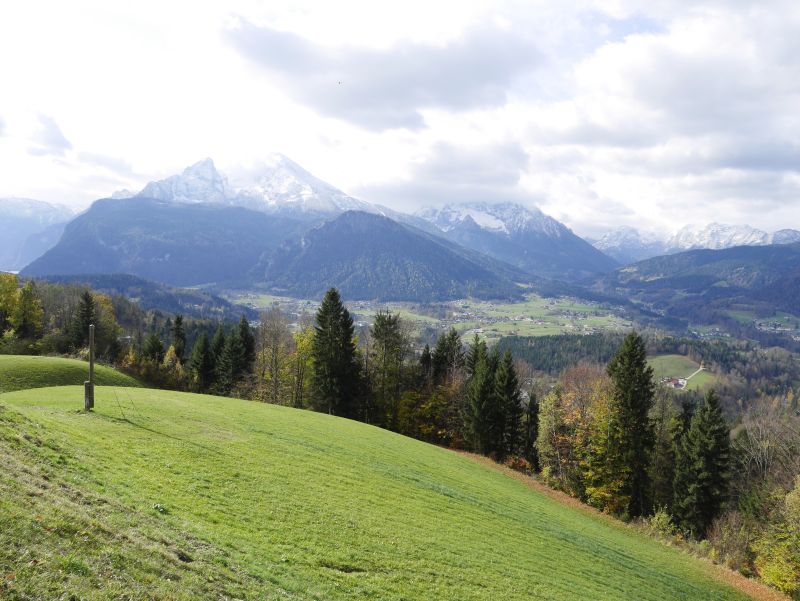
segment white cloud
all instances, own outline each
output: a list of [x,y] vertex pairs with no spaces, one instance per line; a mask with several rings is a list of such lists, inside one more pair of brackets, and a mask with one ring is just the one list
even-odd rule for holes
[[356,0],[332,3],[241,0],[223,4],[144,0],[129,5],[80,0],[74,3],[50,2],[7,3],[0,8],[0,53],[15,59],[0,62],[0,79],[4,84],[0,145],[4,174],[0,194],[84,203],[120,188],[136,188],[177,171],[204,156],[213,156],[222,169],[256,162],[270,151],[284,152],[318,176],[347,191],[402,208],[475,197],[536,203],[585,235],[622,223],[645,228],[674,230],[688,222],[718,221],[743,222],[766,229],[800,226],[800,62],[800,6],[795,2],[671,1],[488,2],[435,2],[415,0],[394,5]]

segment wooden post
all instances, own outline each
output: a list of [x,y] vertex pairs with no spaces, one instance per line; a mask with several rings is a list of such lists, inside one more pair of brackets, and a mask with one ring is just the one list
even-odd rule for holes
[[85,410],[89,412],[94,406],[94,336],[95,327],[93,324],[89,326],[89,380],[84,382],[85,392]]

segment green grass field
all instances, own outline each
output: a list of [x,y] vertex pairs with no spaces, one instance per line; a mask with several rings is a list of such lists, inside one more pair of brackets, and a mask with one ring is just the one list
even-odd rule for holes
[[[60,385],[76,385],[81,384],[88,379],[88,363],[80,360],[53,357],[33,356],[0,355],[0,393],[18,390]],[[95,364],[95,382],[100,385],[135,387],[140,385],[135,379],[109,367]]]
[[664,377],[685,378],[692,376],[688,381],[685,390],[698,390],[707,388],[712,385],[716,381],[716,377],[711,373],[705,370],[695,374],[701,365],[683,355],[669,354],[667,355],[660,355],[649,358],[648,363],[654,368],[654,376],[657,381]]
[[723,583],[716,568],[644,536],[622,524],[561,503],[518,480],[464,456],[356,422],[305,411],[232,399],[136,388],[98,388],[95,412],[83,413],[81,387],[57,387],[0,394],[0,461],[7,476],[0,483],[0,597],[14,599],[455,599],[638,599],[746,599],[745,595]]

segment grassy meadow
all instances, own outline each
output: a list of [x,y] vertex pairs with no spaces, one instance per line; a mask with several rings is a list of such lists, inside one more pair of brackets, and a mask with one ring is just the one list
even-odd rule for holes
[[54,387],[0,394],[0,459],[10,477],[0,482],[0,597],[14,599],[65,598],[88,599],[225,599],[639,599],[747,599],[719,578],[720,570],[649,538],[620,523],[565,504],[471,458],[357,422],[305,411],[226,398],[135,388],[98,387],[95,412],[83,413],[81,387]]
[[716,381],[716,377],[711,373],[706,370],[696,373],[700,366],[700,364],[683,355],[671,354],[666,354],[648,358],[648,362],[654,371],[654,377],[657,381],[664,377],[685,378],[692,376],[688,381],[685,390],[696,390],[705,389],[711,386]]
[[[56,357],[34,356],[0,355],[0,393],[26,389],[64,385],[82,385],[88,378],[89,364],[83,361]],[[136,387],[141,385],[135,379],[107,366],[95,364],[95,382],[99,385],[127,387]]]

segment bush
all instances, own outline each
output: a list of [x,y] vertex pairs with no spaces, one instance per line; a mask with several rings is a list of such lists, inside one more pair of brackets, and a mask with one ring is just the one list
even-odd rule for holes
[[671,516],[664,507],[660,507],[652,516],[644,520],[646,526],[650,533],[662,537],[671,537],[675,535],[677,530]]
[[732,511],[716,519],[713,523],[708,536],[708,540],[714,550],[716,560],[730,568],[738,571],[746,575],[751,575],[751,568],[753,556],[750,550],[750,546],[755,533],[751,524],[737,511]]

